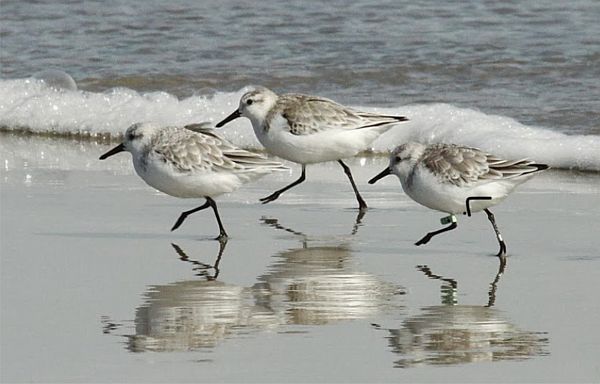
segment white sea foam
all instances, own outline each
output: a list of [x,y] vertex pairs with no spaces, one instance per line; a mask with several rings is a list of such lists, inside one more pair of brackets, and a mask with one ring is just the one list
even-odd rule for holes
[[[154,121],[167,125],[176,125],[208,121],[216,123],[226,116],[236,108],[240,97],[247,89],[236,92],[219,92],[212,96],[198,95],[182,99],[165,92],[140,93],[126,88],[116,88],[100,93],[79,90],[50,88],[43,80],[31,79],[0,80],[0,128],[11,131],[27,130],[38,133],[75,134],[95,136],[103,135],[120,136],[131,123],[143,121]],[[380,137],[373,145],[374,151],[386,151],[403,142],[411,140],[427,143],[442,142],[463,144],[477,147],[504,157],[517,158],[528,157],[556,168],[575,168],[585,170],[600,170],[600,135],[569,135],[543,128],[527,126],[509,117],[489,115],[472,109],[461,108],[448,104],[421,104],[378,109],[358,106],[354,107],[363,110],[406,115],[411,121],[399,125]],[[239,146],[250,148],[260,148],[249,122],[244,119],[237,119],[222,129],[223,135]]]
[[390,150],[397,145],[409,141],[416,141],[424,143],[453,143],[473,146],[506,158],[518,159],[527,157],[539,162],[548,164],[555,168],[572,168],[586,170],[600,170],[600,135],[569,135],[543,128],[524,125],[509,117],[490,115],[472,109],[460,108],[447,104],[426,104],[379,110],[381,112],[407,115],[411,119],[402,130],[399,126],[390,130],[374,143],[374,150]]

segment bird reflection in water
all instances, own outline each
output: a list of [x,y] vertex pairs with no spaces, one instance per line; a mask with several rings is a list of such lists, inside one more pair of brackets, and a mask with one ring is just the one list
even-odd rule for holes
[[[397,302],[398,295],[404,294],[404,289],[396,285],[382,281],[376,276],[356,270],[352,260],[352,253],[346,241],[337,239],[311,240],[300,232],[281,226],[276,219],[262,219],[263,224],[288,232],[301,239],[301,247],[280,252],[274,256],[276,260],[266,273],[257,278],[258,282],[250,287],[222,282],[220,262],[224,258],[225,244],[221,244],[213,264],[194,260],[191,253],[178,245],[171,244],[179,259],[192,265],[193,272],[202,278],[163,285],[149,286],[144,295],[144,303],[135,310],[135,334],[127,336],[127,348],[132,352],[155,351],[182,351],[212,349],[225,339],[243,337],[268,331],[291,333],[306,332],[289,327],[298,324],[326,324],[338,321],[370,317],[385,310],[396,313],[402,306]],[[360,215],[349,234],[355,233],[360,224]]]
[[204,349],[212,349],[224,339],[275,327],[281,323],[272,310],[256,303],[251,290],[242,286],[217,281],[220,271],[219,264],[225,250],[225,242],[220,242],[219,250],[214,263],[210,264],[194,260],[179,245],[171,244],[180,260],[192,264],[194,273],[204,278],[182,281],[165,285],[149,286],[145,294],[144,303],[135,310],[135,335],[126,335],[128,340],[127,347],[131,352],[158,351],[184,351]]
[[521,360],[546,355],[549,341],[546,333],[525,331],[508,321],[502,312],[494,308],[498,284],[506,266],[506,257],[501,257],[498,271],[488,290],[488,302],[485,306],[469,305],[459,305],[457,299],[458,281],[434,274],[429,267],[423,265],[416,268],[430,278],[442,281],[442,305],[422,308],[419,315],[406,319],[398,329],[388,329],[389,334],[388,339],[392,352],[403,357],[394,363],[395,367],[404,368],[425,365],[448,365],[488,361]]
[[[352,252],[346,235],[336,238],[328,238],[323,240],[311,239],[303,233],[281,225],[276,218],[261,218],[262,223],[297,236],[302,243],[301,247],[289,249],[275,255],[276,260],[270,267],[268,272],[258,278],[259,282],[254,287],[256,293],[262,295],[262,301],[279,313],[284,313],[287,324],[326,324],[338,321],[371,317],[383,311],[398,311],[402,306],[397,301],[397,296],[406,293],[402,287],[380,280],[377,276],[357,270],[353,262]],[[358,215],[350,234],[354,235],[359,228],[364,212]]]

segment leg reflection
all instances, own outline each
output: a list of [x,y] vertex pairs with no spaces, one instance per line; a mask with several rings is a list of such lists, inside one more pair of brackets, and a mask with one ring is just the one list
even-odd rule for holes
[[353,228],[351,232],[351,235],[355,235],[357,232],[360,226],[362,226],[362,220],[365,215],[366,211],[367,210],[359,210],[359,211],[355,219],[355,222]]
[[440,280],[444,282],[441,287],[442,299],[442,304],[451,305],[455,305],[458,303],[457,294],[457,286],[458,284],[456,280],[451,278],[446,278],[442,276],[434,274],[428,266],[424,265],[418,265],[417,269],[424,273],[428,277],[432,279]]
[[[449,304],[454,305],[458,303],[457,298],[457,288],[458,284],[456,280],[452,278],[447,278],[433,273],[427,265],[418,265],[416,268],[428,277],[432,279],[440,280],[446,283],[442,285],[441,289],[442,293],[442,304]],[[495,304],[497,287],[498,283],[506,268],[506,257],[502,255],[498,257],[499,259],[499,265],[498,270],[493,280],[490,284],[488,295],[488,302],[486,307],[491,307]]]
[[[308,240],[308,236],[302,232],[294,230],[294,229],[284,226],[280,224],[278,218],[268,218],[263,216],[260,220],[261,224],[267,225],[276,229],[284,231],[302,237],[306,240]],[[362,225],[362,219],[364,218],[366,211],[364,210],[359,210],[354,223],[352,229],[350,233],[353,237],[358,231],[358,230]]]
[[282,230],[293,234],[298,236],[305,237],[307,236],[303,233],[290,228],[284,226],[280,224],[279,223],[277,218],[268,218],[263,216],[260,220],[261,223],[279,230]]
[[488,296],[488,303],[485,307],[491,307],[495,304],[496,296],[497,285],[501,277],[505,270],[506,264],[506,256],[502,255],[499,255],[499,268],[497,273],[494,279],[490,285]]
[[[425,306],[420,308],[419,313],[404,318],[397,327],[386,327],[379,324],[372,324],[373,329],[386,331],[390,350],[397,356],[393,367],[404,368],[427,365],[438,366],[445,366],[458,364],[522,360],[547,355],[549,340],[545,332],[523,330],[516,324],[506,317],[506,313],[493,308],[495,302],[498,282],[506,267],[506,258],[499,258],[498,270],[489,288],[489,297],[487,305],[475,305],[451,303],[442,296],[442,305]],[[429,267],[422,265],[416,268],[429,278],[442,281],[443,286],[457,288],[458,284],[456,280],[433,273]]]
[[[227,241],[219,241],[219,251],[215,263],[212,265],[195,260],[190,259],[183,249],[176,244],[172,243],[171,244],[174,249],[179,256],[180,260],[188,262],[194,265],[193,269],[196,273],[195,272],[196,276],[204,277],[209,281],[216,280],[220,272],[219,265],[223,254],[226,247]],[[211,268],[214,272],[211,274],[210,272]]]

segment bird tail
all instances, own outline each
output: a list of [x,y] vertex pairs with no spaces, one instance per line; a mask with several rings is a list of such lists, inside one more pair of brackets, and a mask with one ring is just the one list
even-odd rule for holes
[[530,164],[529,166],[534,167],[537,169],[533,172],[537,172],[549,169],[550,167],[548,165],[544,164]]
[[374,113],[361,112],[359,115],[360,117],[369,121],[371,121],[359,127],[360,129],[365,128],[371,128],[381,126],[387,126],[401,122],[410,120],[404,116],[386,115],[382,115]]

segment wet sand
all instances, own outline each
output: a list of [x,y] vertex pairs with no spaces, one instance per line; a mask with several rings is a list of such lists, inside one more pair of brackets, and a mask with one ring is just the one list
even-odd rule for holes
[[509,248],[505,266],[494,256],[498,245],[485,214],[459,218],[459,229],[436,237],[421,248],[412,245],[427,232],[439,228],[442,214],[427,210],[406,198],[395,177],[371,186],[365,182],[385,166],[384,157],[349,160],[370,209],[358,224],[354,197],[340,167],[334,163],[308,167],[307,182],[266,206],[255,201],[291,181],[298,173],[269,176],[217,201],[230,239],[219,256],[218,230],[211,212],[195,213],[174,233],[169,230],[181,211],[200,205],[202,201],[180,200],[155,192],[132,173],[128,154],[112,162],[96,162],[97,156],[108,147],[92,144],[76,146],[57,143],[43,157],[13,152],[2,146],[1,213],[1,382],[281,382],[587,382],[600,380],[597,283],[600,279],[600,238],[597,234],[600,210],[600,176],[570,172],[548,172],[524,185],[493,211]]

